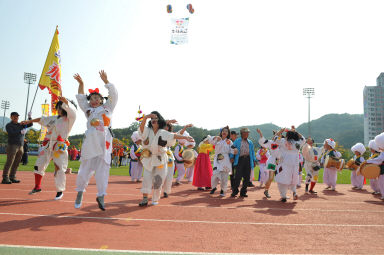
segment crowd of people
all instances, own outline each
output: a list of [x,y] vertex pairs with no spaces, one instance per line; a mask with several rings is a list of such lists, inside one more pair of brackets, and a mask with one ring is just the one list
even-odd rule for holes
[[[187,125],[177,132],[172,129],[177,120],[165,119],[159,112],[154,111],[142,118],[138,130],[131,135],[132,143],[130,148],[113,146],[113,134],[111,128],[111,121],[114,109],[118,101],[118,93],[116,87],[109,81],[105,72],[100,70],[100,76],[108,92],[108,97],[103,97],[98,88],[89,90],[89,95],[85,94],[83,80],[79,74],[73,75],[79,85],[76,97],[79,107],[87,119],[85,137],[80,151],[73,146],[69,148],[68,136],[76,119],[77,105],[64,97],[60,97],[56,106],[57,116],[30,118],[19,123],[17,113],[11,113],[11,121],[6,127],[8,134],[7,161],[4,167],[2,184],[20,183],[16,176],[16,171],[23,154],[24,138],[27,128],[36,122],[48,129],[34,167],[35,183],[30,195],[42,192],[42,179],[49,162],[53,161],[55,169],[56,200],[60,200],[63,196],[66,186],[65,172],[68,166],[68,159],[81,161],[76,182],[76,192],[75,208],[80,208],[83,201],[83,195],[91,177],[95,175],[97,190],[96,200],[100,209],[105,210],[104,198],[106,193],[111,165],[120,166],[130,164],[131,182],[141,182],[142,199],[138,206],[147,206],[151,196],[151,205],[157,205],[162,195],[165,199],[171,194],[173,185],[181,185],[184,178],[199,191],[209,190],[210,194],[220,193],[218,196],[247,197],[248,188],[253,187],[255,165],[259,165],[258,179],[267,199],[271,198],[270,192],[271,184],[275,179],[280,195],[280,200],[286,203],[291,191],[293,201],[298,199],[297,187],[301,186],[303,172],[305,171],[305,193],[316,195],[315,187],[319,177],[319,168],[324,167],[324,183],[330,192],[336,190],[337,174],[343,167],[341,153],[336,150],[336,142],[331,138],[324,141],[321,147],[315,147],[313,138],[305,138],[293,127],[279,130],[267,137],[258,129],[258,145],[253,144],[249,137],[250,129],[242,128],[239,134],[228,127],[221,128],[217,136],[207,136],[196,146],[196,141],[187,131],[193,124]],[[384,201],[384,147],[384,132],[368,143],[371,155],[367,160],[363,157],[366,147],[359,142],[351,148],[354,158],[347,164],[351,171],[352,189],[358,190],[363,188],[366,165],[374,165],[378,174],[369,181],[375,195],[381,194]]]

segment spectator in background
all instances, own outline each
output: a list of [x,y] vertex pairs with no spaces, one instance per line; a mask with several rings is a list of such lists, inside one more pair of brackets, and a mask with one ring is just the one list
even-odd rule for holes
[[10,117],[11,121],[6,126],[6,130],[8,134],[8,142],[6,152],[7,150],[7,159],[3,171],[3,175],[2,184],[7,184],[18,183],[21,181],[16,179],[16,175],[17,169],[21,160],[23,153],[24,138],[28,127],[32,126],[32,123],[28,125],[25,125],[25,122],[18,123],[19,115],[17,112],[12,112]]
[[23,150],[24,150],[21,162],[22,162],[22,165],[27,165],[28,163],[28,157],[29,147],[29,143],[27,139],[24,139],[24,143]]

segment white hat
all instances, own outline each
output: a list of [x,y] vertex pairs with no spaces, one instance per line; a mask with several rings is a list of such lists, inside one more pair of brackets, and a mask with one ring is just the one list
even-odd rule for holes
[[141,136],[140,136],[138,131],[134,131],[132,134],[131,138],[134,143],[138,142],[137,141],[142,139]]
[[382,134],[377,135],[374,140],[376,144],[379,148],[384,149],[384,133],[380,133]]
[[360,153],[361,155],[364,154],[364,153],[366,150],[365,146],[361,143],[356,143],[355,145],[351,147],[352,152],[356,152],[356,151]]
[[378,152],[379,152],[379,148],[375,142],[374,140],[370,140],[368,146],[369,148],[374,150]]
[[203,139],[204,140],[199,143],[199,147],[205,142],[210,139],[211,139],[211,136],[209,135],[207,135],[207,137]]
[[192,142],[186,141],[184,145],[187,146],[187,147],[192,145],[194,148],[196,145],[195,141]]
[[333,148],[331,149],[334,149],[336,144],[334,140],[330,138],[328,139],[326,139],[324,143],[326,143],[331,147]]
[[[184,145],[188,142],[186,139],[180,139],[178,140],[179,144]],[[189,136],[189,133],[186,131],[184,131],[183,136]]]

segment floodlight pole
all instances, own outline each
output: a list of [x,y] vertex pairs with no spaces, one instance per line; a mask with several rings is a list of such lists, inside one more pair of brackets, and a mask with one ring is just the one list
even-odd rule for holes
[[4,109],[4,113],[2,126],[2,130],[4,130],[4,126],[5,116],[6,110],[9,109],[10,103],[10,102],[6,100],[2,100],[1,107],[1,109]]
[[311,131],[310,118],[310,99],[313,97],[310,97],[315,95],[315,93],[314,88],[304,88],[303,91],[303,95],[307,97],[305,98],[308,98],[308,137],[312,136],[311,135]]
[[24,81],[27,85],[28,83],[28,89],[26,105],[25,116],[24,120],[25,119],[26,121],[27,117],[27,112],[29,96],[30,85],[35,83],[36,79],[36,74],[28,73],[25,72],[24,75]]

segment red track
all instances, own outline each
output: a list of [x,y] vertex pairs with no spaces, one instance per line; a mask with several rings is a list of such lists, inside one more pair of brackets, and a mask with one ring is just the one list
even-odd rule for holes
[[337,192],[323,191],[324,186],[319,183],[316,187],[319,192],[318,196],[304,194],[303,188],[299,190],[299,199],[296,203],[290,199],[285,205],[279,201],[277,186],[273,184],[271,190],[272,199],[266,200],[259,188],[251,188],[247,199],[225,197],[221,199],[218,194],[210,195],[208,191],[200,192],[189,184],[173,187],[173,192],[168,199],[161,199],[159,205],[142,208],[138,207],[141,197],[141,184],[129,182],[129,177],[111,176],[108,189],[109,195],[105,197],[107,211],[103,212],[98,209],[95,199],[96,195],[96,186],[93,178],[85,194],[82,208],[78,210],[74,208],[76,175],[67,175],[67,189],[61,201],[52,201],[55,194],[53,174],[47,173],[43,180],[43,192],[35,195],[27,195],[33,187],[34,178],[32,172],[19,172],[18,177],[23,181],[19,184],[0,185],[0,236],[2,244],[83,248],[102,248],[126,250],[201,252],[262,253],[271,253],[384,254],[384,203],[376,196],[369,194],[370,187],[366,186],[366,190],[356,192],[351,190],[351,185],[337,185]]

